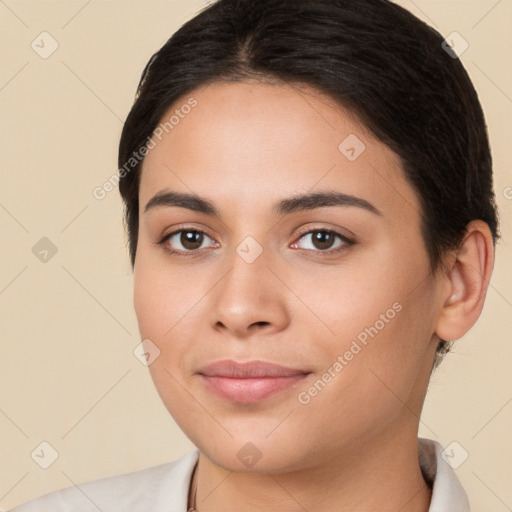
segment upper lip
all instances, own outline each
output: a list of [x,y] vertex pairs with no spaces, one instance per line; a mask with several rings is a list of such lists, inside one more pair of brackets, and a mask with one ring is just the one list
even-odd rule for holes
[[214,376],[230,378],[253,378],[276,377],[284,377],[309,373],[309,371],[286,367],[278,364],[255,360],[244,362],[239,362],[232,360],[221,360],[209,364],[200,368],[197,373],[207,376]]

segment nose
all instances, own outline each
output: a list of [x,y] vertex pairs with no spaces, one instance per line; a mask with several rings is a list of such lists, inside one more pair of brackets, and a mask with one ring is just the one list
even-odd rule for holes
[[275,277],[276,268],[269,269],[270,260],[265,249],[258,258],[250,263],[246,261],[235,252],[230,261],[230,268],[214,288],[210,296],[211,325],[215,330],[226,333],[238,338],[246,338],[256,334],[270,334],[278,332],[286,328],[289,323],[290,315],[286,287]]

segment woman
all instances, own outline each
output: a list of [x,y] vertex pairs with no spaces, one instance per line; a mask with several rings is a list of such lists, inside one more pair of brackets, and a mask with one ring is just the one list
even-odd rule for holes
[[19,512],[45,510],[264,511],[341,511],[460,512],[470,510],[467,497],[437,442],[418,438],[418,424],[430,376],[453,341],[465,335],[481,313],[492,269],[498,226],[492,183],[492,166],[484,118],[476,93],[454,49],[437,32],[400,7],[386,0],[219,0],[190,20],[153,56],[144,71],[135,102],[124,125],[119,148],[119,186],[124,203],[134,281],[134,304],[147,363],[162,402],[198,449],[171,463],[54,492],[14,509]]

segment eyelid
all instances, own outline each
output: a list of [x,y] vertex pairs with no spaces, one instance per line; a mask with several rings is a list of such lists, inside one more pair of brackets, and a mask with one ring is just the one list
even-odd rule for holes
[[206,234],[208,236],[213,239],[214,237],[208,232],[208,228],[204,227],[200,225],[200,227],[192,226],[188,224],[179,224],[174,226],[172,230],[162,236],[161,239],[165,239],[170,237],[181,231],[193,231]]
[[[324,231],[332,233],[338,235],[345,240],[353,243],[355,241],[351,238],[356,236],[347,230],[342,230],[341,228],[333,227],[326,227],[324,223],[324,225],[314,226],[309,225],[306,227],[299,229],[297,236],[300,237],[306,234],[317,231]],[[345,234],[341,231],[349,232],[351,234]]]

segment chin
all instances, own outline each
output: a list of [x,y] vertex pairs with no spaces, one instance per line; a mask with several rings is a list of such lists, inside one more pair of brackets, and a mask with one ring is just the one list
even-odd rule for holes
[[217,436],[204,437],[204,430],[199,432],[201,439],[188,436],[198,449],[216,465],[228,471],[243,473],[277,474],[302,468],[306,465],[305,460],[306,454],[297,450],[297,436],[288,431],[283,430],[282,434],[288,439],[287,443],[282,443],[282,437],[271,435],[265,439],[265,434],[260,433],[252,435],[250,431],[246,429],[244,433],[237,434],[232,432],[233,436],[221,433],[222,439]]

